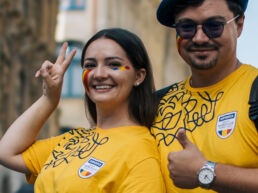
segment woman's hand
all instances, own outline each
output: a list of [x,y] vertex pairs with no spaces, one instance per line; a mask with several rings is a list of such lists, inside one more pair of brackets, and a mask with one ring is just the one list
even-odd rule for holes
[[64,75],[72,60],[76,52],[76,50],[72,50],[68,56],[69,57],[65,58],[68,45],[66,41],[62,46],[58,57],[55,63],[54,64],[47,60],[43,63],[40,69],[36,72],[35,77],[37,78],[41,76],[43,79],[43,96],[46,96],[50,103],[56,106],[58,103],[60,99],[62,87],[63,79]]

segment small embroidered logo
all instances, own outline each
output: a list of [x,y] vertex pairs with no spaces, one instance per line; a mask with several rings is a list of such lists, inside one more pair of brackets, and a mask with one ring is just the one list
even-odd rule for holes
[[225,115],[220,115],[217,120],[216,130],[217,136],[223,139],[228,138],[233,132],[235,128],[237,113],[238,112],[230,112],[232,113],[223,114]]
[[79,168],[78,173],[80,177],[85,179],[88,178],[89,178],[94,175],[104,166],[105,162],[98,160],[92,157],[90,158]]

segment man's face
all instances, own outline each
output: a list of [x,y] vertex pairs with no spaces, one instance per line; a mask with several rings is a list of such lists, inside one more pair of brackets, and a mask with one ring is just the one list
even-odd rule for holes
[[[197,25],[196,33],[192,38],[188,39],[182,39],[178,46],[180,50],[180,54],[183,58],[192,68],[197,69],[210,69],[216,66],[220,65],[221,69],[225,65],[232,65],[232,62],[235,61],[236,55],[236,49],[237,39],[241,33],[242,27],[243,18],[240,18],[238,22],[233,21],[225,25],[221,36],[214,38],[209,38],[204,32],[201,25]],[[207,20],[212,20],[226,22],[234,17],[233,13],[229,9],[225,0],[205,0],[201,6],[197,7],[190,7],[185,10],[179,14],[176,18],[176,23],[184,21],[190,20],[199,24]]]

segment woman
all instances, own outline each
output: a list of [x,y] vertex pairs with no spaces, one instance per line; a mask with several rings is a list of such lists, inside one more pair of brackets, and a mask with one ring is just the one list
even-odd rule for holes
[[155,143],[147,127],[151,125],[156,111],[153,79],[149,59],[141,40],[135,35],[125,30],[119,29],[107,29],[99,32],[90,39],[83,49],[81,63],[84,70],[82,79],[85,89],[85,100],[87,111],[96,125],[90,129],[80,128],[74,129],[60,136],[34,142],[40,129],[59,103],[63,77],[75,53],[74,49],[65,60],[67,46],[66,42],[62,47],[55,64],[45,61],[35,77],[43,77],[43,95],[22,115],[12,124],[0,141],[0,163],[9,168],[25,173],[29,183],[35,183],[35,193],[72,192],[114,192],[119,193],[136,192],[157,193],[165,191],[159,165],[159,158]]

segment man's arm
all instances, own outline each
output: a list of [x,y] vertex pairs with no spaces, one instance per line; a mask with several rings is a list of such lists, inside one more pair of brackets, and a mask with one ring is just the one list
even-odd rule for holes
[[216,178],[214,184],[215,185],[211,188],[217,191],[223,193],[236,193],[241,192],[241,193],[245,192],[252,193],[258,192],[258,169],[256,168],[244,168],[236,167],[231,165],[221,164],[217,163],[215,168]]

